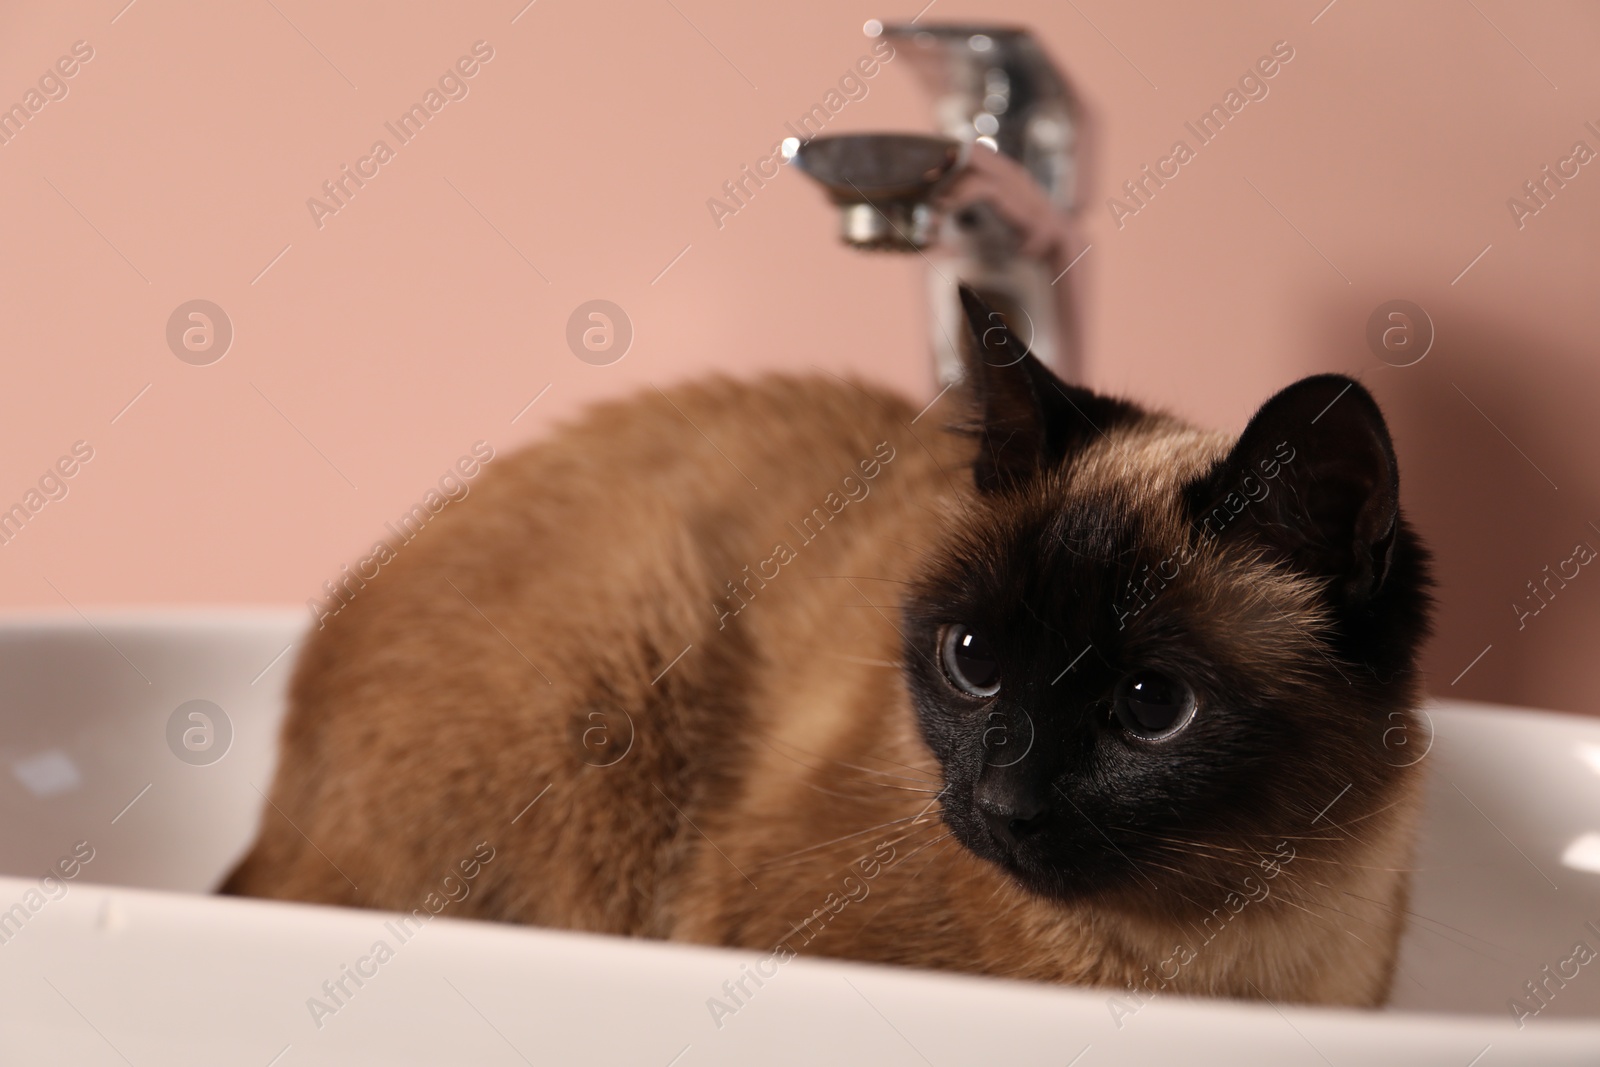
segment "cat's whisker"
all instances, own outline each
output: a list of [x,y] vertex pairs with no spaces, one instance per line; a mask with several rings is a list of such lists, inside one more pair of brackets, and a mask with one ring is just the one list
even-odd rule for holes
[[1123,826],[1113,826],[1111,829],[1164,843],[1194,848],[1223,848],[1229,851],[1233,851],[1250,853],[1254,850],[1232,848],[1226,846],[1214,845],[1209,842],[1171,837],[1140,830],[1136,828]]
[[[1393,913],[1405,916],[1456,933],[1502,952],[1511,952],[1508,947],[1486,940],[1466,930],[1429,917],[1408,908],[1395,909],[1392,906],[1346,889],[1337,887],[1329,887],[1336,888],[1342,893],[1389,910]],[[1489,959],[1499,959],[1490,955]]]
[[863,766],[807,750],[787,740],[759,738],[762,744],[795,763],[813,770],[822,769],[806,764],[778,747],[782,745],[811,758],[866,773],[927,785],[940,782],[939,776],[932,771],[904,764],[882,757],[869,754],[866,758],[879,760],[905,770],[909,770],[921,776],[916,778],[896,774],[882,769]]
[[822,580],[826,579],[839,580],[870,581],[881,582],[911,586],[912,582],[901,579],[873,576],[847,575],[807,575],[805,580]]
[[[1292,892],[1280,888],[1280,892],[1259,899],[1263,901],[1274,897],[1280,902],[1303,912],[1310,918],[1328,928],[1353,938],[1370,949],[1371,945],[1358,935],[1328,918],[1317,914],[1304,902],[1296,899]],[[1246,893],[1240,893],[1239,888],[1230,886],[1211,878],[1175,869],[1162,864],[1155,865],[1189,879],[1209,885],[1229,895],[1238,895],[1253,901],[1257,899]],[[1342,914],[1349,914],[1322,902],[1312,900],[1313,905]],[[1204,912],[1205,907],[1193,898],[1179,892],[1180,896]]]
[[[1273,842],[1286,841],[1307,841],[1340,842],[1349,840],[1349,836],[1327,836],[1303,834],[1288,834],[1279,832],[1259,831],[1236,831],[1234,836],[1249,839],[1255,838]],[[1116,829],[1138,834],[1147,834],[1150,832],[1129,826],[1120,826]]]
[[1351,839],[1349,835],[1340,835],[1332,836],[1317,834],[1291,834],[1259,832],[1238,832],[1237,836],[1247,839],[1251,838],[1274,842],[1290,841],[1319,842],[1345,842]]
[[[840,787],[855,785],[864,787],[867,792],[878,789],[893,789],[920,795],[937,796],[939,791],[870,780],[836,777],[825,780]],[[816,792],[840,799],[860,802],[869,798],[863,795],[863,790],[848,793],[826,788],[814,781],[803,781],[802,784]]]
[[[1370,921],[1322,901],[1296,893],[1296,880],[1292,877],[1276,883],[1277,891],[1267,890],[1267,896],[1273,897],[1282,903],[1300,910],[1321,923],[1359,941],[1369,949],[1373,946],[1349,929],[1311,911],[1313,906],[1367,923],[1372,926],[1379,926]],[[1225,893],[1236,894],[1253,899],[1257,899],[1249,893],[1240,893],[1238,886],[1230,886],[1199,873],[1189,872],[1188,877],[1219,889]],[[1308,885],[1323,885],[1323,884],[1301,878]],[[1197,853],[1181,853],[1193,856],[1201,856]],[[1266,901],[1267,897],[1261,897],[1262,901]]]
[[[1372,905],[1391,915],[1402,916],[1435,926],[1490,947],[1504,953],[1510,951],[1505,947],[1478,937],[1470,932],[1428,917],[1407,908],[1396,909],[1391,905],[1338,886],[1319,882],[1312,882],[1317,886],[1328,889]],[[1505,962],[1505,956],[1499,956],[1445,934],[1440,930],[1428,929],[1427,931],[1463,949],[1498,963]]]
[[[1312,879],[1291,877],[1289,881],[1276,883],[1276,892],[1269,890],[1268,896],[1305,913],[1313,919],[1354,939],[1370,949],[1372,945],[1353,931],[1325,917],[1317,915],[1312,909],[1319,908],[1382,930],[1379,924],[1333,905],[1326,901],[1310,898],[1293,892],[1296,882],[1333,890],[1362,899],[1358,895]],[[1161,864],[1155,865],[1192,879],[1199,881],[1229,893],[1239,893],[1239,889],[1194,872],[1182,872]],[[1387,910],[1391,910],[1379,902],[1369,901]]]
[[[1318,907],[1347,917],[1374,927],[1382,933],[1386,932],[1384,927],[1370,920],[1335,907],[1325,901],[1317,900],[1308,900],[1301,898],[1311,907]],[[1312,884],[1351,896],[1376,906],[1382,911],[1391,915],[1401,914],[1387,904],[1321,882],[1309,882]],[[1489,954],[1451,938],[1444,938],[1451,943],[1497,962],[1502,962]],[[1405,976],[1408,981],[1422,989],[1423,985],[1414,975],[1397,965],[1396,973]],[[1374,948],[1368,942],[1342,926],[1334,926],[1370,949]]]
[[[948,832],[925,844],[898,862],[904,863],[923,851],[945,843],[954,837],[953,832]],[[919,878],[939,859],[939,852],[933,852],[913,876],[899,885],[902,889]]]
[[1361,815],[1344,820],[1329,820],[1331,825],[1335,828],[1342,828],[1370,820],[1395,808],[1401,802],[1397,800],[1383,805]]
[[[785,915],[790,904],[805,899],[808,895],[815,896],[817,892],[817,885],[832,884],[851,870],[854,859],[842,866],[832,868],[825,877],[819,878],[814,882],[796,885],[785,899],[782,911]],[[918,827],[910,832],[899,837],[879,843],[874,849],[897,844],[914,835],[922,827]],[[903,859],[899,857],[886,862],[896,866]],[[873,915],[874,919],[891,902],[887,902]],[[862,925],[870,925],[871,919]]]
[[[1417,868],[1398,868],[1362,865],[1339,859],[1296,854],[1292,860],[1285,860],[1275,852],[1220,844],[1216,842],[1171,837],[1155,834],[1130,827],[1113,827],[1118,830],[1159,842],[1196,850],[1195,855],[1203,854],[1197,850],[1238,854],[1258,861],[1276,860],[1281,864],[1307,861],[1345,867],[1395,873],[1409,873]],[[1266,836],[1282,842],[1282,837],[1275,835]],[[1343,838],[1326,840],[1348,840]]]
[[[1273,895],[1291,906],[1296,907],[1321,921],[1326,921],[1311,913],[1305,905],[1307,903],[1343,914],[1340,910],[1324,902],[1301,898],[1297,899],[1293,889],[1297,883],[1318,884],[1309,879],[1298,878],[1295,872],[1287,872],[1283,881],[1272,883],[1277,886],[1276,894],[1269,890],[1269,895]],[[1249,893],[1241,892],[1241,887],[1229,885],[1195,871],[1185,872],[1185,877],[1211,885],[1227,893],[1234,893],[1251,898]],[[1165,852],[1187,857],[1209,859],[1216,858],[1187,848],[1179,850],[1164,844],[1154,846]],[[1249,872],[1249,877],[1258,877],[1253,866],[1244,866],[1243,870]],[[1354,936],[1350,931],[1334,924],[1333,928]],[[1272,882],[1272,879],[1263,877],[1262,882]]]
[[902,670],[905,665],[901,662],[872,659],[837,653],[823,653],[828,658],[863,666],[878,667],[888,669]]
[[[920,779],[901,777],[909,781],[920,781],[928,783],[943,782],[942,773],[936,769],[926,768],[904,763],[879,755],[868,753],[863,758],[875,760],[918,774]],[[790,741],[785,740],[780,742],[790,748],[817,759],[821,759],[880,775],[891,775],[891,772],[875,768],[863,767],[804,749]]]
[[[816,791],[841,798],[860,801],[869,799],[874,790],[882,788],[899,790],[929,796],[938,796],[942,789],[929,788],[933,783],[910,785],[834,772],[824,768],[817,768],[800,764],[813,773],[808,777],[797,777],[798,782]],[[821,788],[820,782],[839,787],[858,786],[864,789],[851,793],[844,793]]]
[[[799,751],[814,758],[821,759],[838,766],[865,773],[923,785],[942,784],[941,777],[932,772],[925,772],[921,769],[885,760],[884,761],[907,770],[911,770],[918,773],[921,777],[915,777],[897,774],[883,769],[865,766],[838,759],[808,752],[790,744]],[[881,758],[871,756],[867,758]]]
[[[859,802],[864,798],[858,793],[846,793],[827,788],[815,781],[804,779],[799,783],[817,793],[845,801]],[[854,784],[867,785],[879,785],[883,783],[874,783],[861,780],[845,780]]]
[[1352,938],[1368,949],[1374,949],[1373,945],[1347,927],[1320,916],[1311,910],[1313,906],[1338,914],[1381,930],[1377,924],[1321,901],[1296,899],[1292,892],[1281,892],[1275,895],[1280,902],[1299,909],[1307,915]]
[[861,778],[840,774],[830,774],[819,769],[816,774],[825,776],[825,780],[837,785],[855,784],[873,789],[886,788],[932,796],[938,795],[942,790],[920,785],[905,785],[900,783],[867,778]]
[[844,844],[858,838],[868,837],[873,833],[893,827],[908,820],[900,819],[844,835],[819,844],[759,862],[752,868],[761,871],[771,871],[811,860],[830,847]]
[[[815,780],[841,787],[854,785],[866,789],[867,793],[854,795],[854,799],[865,799],[869,796],[879,795],[871,791],[881,788],[895,789],[932,796],[938,796],[943,790],[928,788],[933,783],[908,785],[902,783],[849,775],[820,768],[809,768]],[[802,784],[813,784],[809,779],[801,778]]]
[[[886,901],[862,923],[862,929],[868,928],[886,910],[895,902],[891,894],[891,899]],[[897,887],[901,887],[913,881],[931,865],[933,859],[938,857],[936,853],[919,871],[904,883],[900,883]],[[891,862],[897,869],[904,861],[905,857],[900,857]],[[947,834],[939,840],[944,840],[954,836],[952,834]],[[931,844],[937,844],[940,842],[936,841]]]
[[897,861],[897,863],[904,863],[923,851],[935,844],[953,837],[953,831],[948,831],[935,839],[920,846],[915,850]]
[[[1157,869],[1176,875],[1186,880],[1198,880],[1215,888],[1227,890],[1224,886],[1219,883],[1203,878],[1198,878],[1190,872],[1148,858],[1146,862]],[[1168,887],[1168,891],[1174,893],[1185,902],[1202,911],[1206,910],[1200,901],[1176,887]]]
[[[929,824],[934,824],[937,820],[929,817],[929,812],[926,808],[914,814],[891,820],[790,853],[768,860],[756,865],[757,869],[768,870],[779,865],[787,864],[799,858],[808,856],[819,851],[859,837],[870,835],[878,831],[911,823],[913,833],[923,825],[918,820],[927,819]],[[893,844],[905,838],[902,837],[886,843]]]
[[931,781],[937,781],[943,784],[943,775],[942,770],[936,768],[932,769],[919,767],[890,759],[884,756],[874,754],[867,757],[923,775]]
[[[912,858],[925,850],[949,841],[954,836],[953,832],[946,832],[925,843],[907,855],[897,857],[892,861],[895,867],[899,868],[905,864]],[[939,854],[934,851],[912,877],[896,885],[901,890],[919,877],[937,860]],[[890,904],[886,902],[867,922],[874,920]]]
[[[1227,884],[1215,878],[1197,871],[1180,869],[1150,861],[1154,865],[1189,880],[1210,886],[1224,892],[1249,897],[1249,893],[1241,893],[1239,886]],[[1158,844],[1157,848],[1164,854],[1174,855],[1180,858],[1198,857],[1204,859],[1214,858],[1186,849],[1181,850]]]

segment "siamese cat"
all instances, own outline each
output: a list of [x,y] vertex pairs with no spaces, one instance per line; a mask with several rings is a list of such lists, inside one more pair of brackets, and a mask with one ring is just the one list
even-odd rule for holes
[[1334,374],[1305,378],[1269,399],[1236,439],[1056,379],[976,296],[963,292],[971,331],[964,382],[922,413],[898,396],[832,377],[714,380],[611,404],[493,468],[304,644],[295,674],[279,764],[256,842],[222,887],[224,892],[758,949],[784,960],[805,953],[1117,989],[1374,1007],[1386,999],[1404,920],[1421,773],[1395,741],[1417,731],[1418,649],[1429,626],[1427,554],[1401,514],[1397,462],[1381,411],[1360,383]]

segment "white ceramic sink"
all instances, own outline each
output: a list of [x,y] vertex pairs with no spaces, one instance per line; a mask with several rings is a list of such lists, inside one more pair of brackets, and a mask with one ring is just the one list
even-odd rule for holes
[[[1104,993],[803,959],[787,964],[719,1028],[706,1005],[755,955],[436,918],[401,945],[378,913],[205,897],[249,840],[270,774],[285,685],[306,614],[287,612],[26,616],[0,627],[0,1063],[137,1064],[646,1064],[1039,1064],[1252,1064],[1600,1064],[1600,962],[1569,964],[1576,941],[1600,953],[1600,720],[1460,703],[1431,705],[1430,797],[1411,922],[1390,1010],[1366,1013],[1164,998],[1116,1024]],[[315,1020],[307,1002],[385,938],[395,950],[333,1013]],[[1507,1004],[1548,966],[1578,971],[1519,1029]],[[175,708],[198,699],[222,708],[234,736],[219,760],[223,725],[182,716],[168,734]],[[64,860],[74,879],[40,884],[42,876]]]

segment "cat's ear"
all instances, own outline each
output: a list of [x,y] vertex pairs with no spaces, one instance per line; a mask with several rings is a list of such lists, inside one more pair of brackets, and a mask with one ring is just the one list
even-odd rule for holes
[[1252,538],[1273,557],[1309,574],[1334,580],[1334,592],[1346,603],[1359,603],[1377,592],[1389,573],[1399,524],[1398,469],[1389,432],[1375,400],[1363,386],[1346,376],[1329,374],[1305,378],[1275,395],[1255,414],[1229,456],[1188,492],[1195,519],[1205,535]]
[[974,463],[975,482],[982,493],[995,493],[1020,486],[1080,448],[1101,437],[1112,423],[1138,413],[1134,406],[1061,381],[1029,351],[1025,342],[1014,334],[1008,321],[968,286],[959,287],[968,329],[964,355],[964,386],[969,398],[973,421],[964,429],[981,442]]

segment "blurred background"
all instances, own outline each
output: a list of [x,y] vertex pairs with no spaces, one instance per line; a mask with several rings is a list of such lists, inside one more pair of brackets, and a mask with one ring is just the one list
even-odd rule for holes
[[[22,505],[26,520],[0,529],[0,605],[13,612],[157,605],[303,605],[361,557],[480,440],[505,453],[597,400],[698,375],[821,368],[932,398],[922,262],[846,250],[819,190],[789,167],[728,214],[725,191],[870,52],[867,19],[1002,22],[1029,26],[1071,81],[1090,122],[1074,269],[1087,382],[1234,431],[1271,392],[1305,373],[1341,370],[1368,384],[1392,418],[1409,514],[1436,551],[1441,612],[1426,664],[1434,693],[1599,713],[1593,650],[1600,639],[1600,577],[1580,561],[1600,546],[1600,364],[1595,354],[1600,128],[1599,10],[1591,3],[1432,2],[994,3],[746,5],[720,0],[423,4],[76,0],[5,7],[0,22],[0,171],[5,247],[0,259],[0,510]],[[1134,215],[1113,210],[1119,196],[1279,41],[1294,52],[1256,99]],[[908,69],[889,61],[831,119],[827,130],[934,130],[926,97]],[[602,366],[578,358],[568,344],[568,319],[592,300],[611,301],[632,327],[625,357]],[[1399,358],[1368,342],[1373,313],[1396,299],[1422,308],[1425,356]],[[473,67],[457,93],[407,140],[387,130],[450,71]],[[323,187],[364,166],[364,185],[335,200]]]

